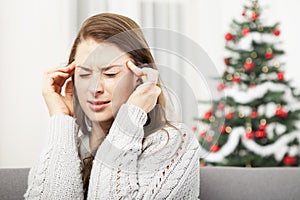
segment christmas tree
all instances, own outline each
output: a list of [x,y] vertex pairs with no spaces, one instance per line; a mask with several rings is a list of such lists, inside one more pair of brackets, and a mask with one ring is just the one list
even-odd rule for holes
[[[258,2],[251,0],[245,6],[239,20],[232,20],[231,30],[225,36],[225,47],[228,54],[224,60],[226,68],[221,78],[220,84],[217,89],[225,94],[222,98],[213,101],[210,109],[201,117],[196,119],[200,125],[193,128],[199,135],[199,141],[202,151],[201,165],[245,166],[254,167],[287,166],[299,166],[300,162],[299,148],[300,132],[297,127],[297,123],[300,118],[300,110],[295,106],[299,100],[299,96],[290,81],[286,80],[284,72],[282,68],[283,64],[279,59],[285,52],[278,47],[280,35],[279,22],[269,26],[263,25],[262,10]],[[204,126],[204,129],[198,128]]]

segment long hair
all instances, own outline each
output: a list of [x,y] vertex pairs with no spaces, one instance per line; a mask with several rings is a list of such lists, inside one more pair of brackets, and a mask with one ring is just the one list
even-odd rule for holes
[[[75,40],[71,50],[68,63],[70,63],[74,61],[78,45],[83,41],[87,39],[92,39],[97,42],[106,42],[114,44],[129,55],[129,56],[134,62],[134,64],[138,66],[145,63],[150,63],[153,69],[158,69],[151,54],[149,47],[139,26],[139,25],[129,18],[118,14],[108,13],[101,13],[88,18],[83,24]],[[159,112],[153,111],[149,112],[146,124],[159,124],[163,123],[178,129],[170,123],[166,118],[165,108],[166,106],[165,98],[162,91],[158,98],[157,103],[161,109]],[[75,87],[73,91],[74,112],[74,116],[78,125],[84,134],[90,134],[86,124],[85,114],[81,108],[79,102]],[[87,193],[92,164],[94,158],[91,154],[89,157],[83,159],[82,165],[82,171],[83,187],[86,196]],[[159,78],[157,85],[161,88],[161,81]],[[74,76],[73,74],[72,79],[73,83],[75,83]]]

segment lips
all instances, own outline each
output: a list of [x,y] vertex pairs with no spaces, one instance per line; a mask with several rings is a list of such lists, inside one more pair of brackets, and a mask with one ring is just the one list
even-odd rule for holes
[[100,111],[104,109],[110,102],[111,101],[88,101],[90,109],[92,109],[94,111]]
[[93,105],[100,105],[111,102],[109,101],[89,101],[87,102]]

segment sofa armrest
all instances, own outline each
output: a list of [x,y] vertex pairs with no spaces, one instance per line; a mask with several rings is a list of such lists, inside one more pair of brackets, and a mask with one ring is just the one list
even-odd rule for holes
[[0,199],[3,200],[15,200],[24,199],[23,195],[26,192],[28,175],[29,171],[29,168],[1,168],[0,171]]

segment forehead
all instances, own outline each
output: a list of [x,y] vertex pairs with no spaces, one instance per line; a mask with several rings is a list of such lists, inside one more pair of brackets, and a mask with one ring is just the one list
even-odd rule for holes
[[92,40],[84,40],[78,45],[75,57],[75,61],[76,65],[83,65],[93,67],[102,68],[108,65],[113,64],[124,64],[129,58],[128,54],[124,52],[115,45],[110,43],[97,43],[96,41]]

